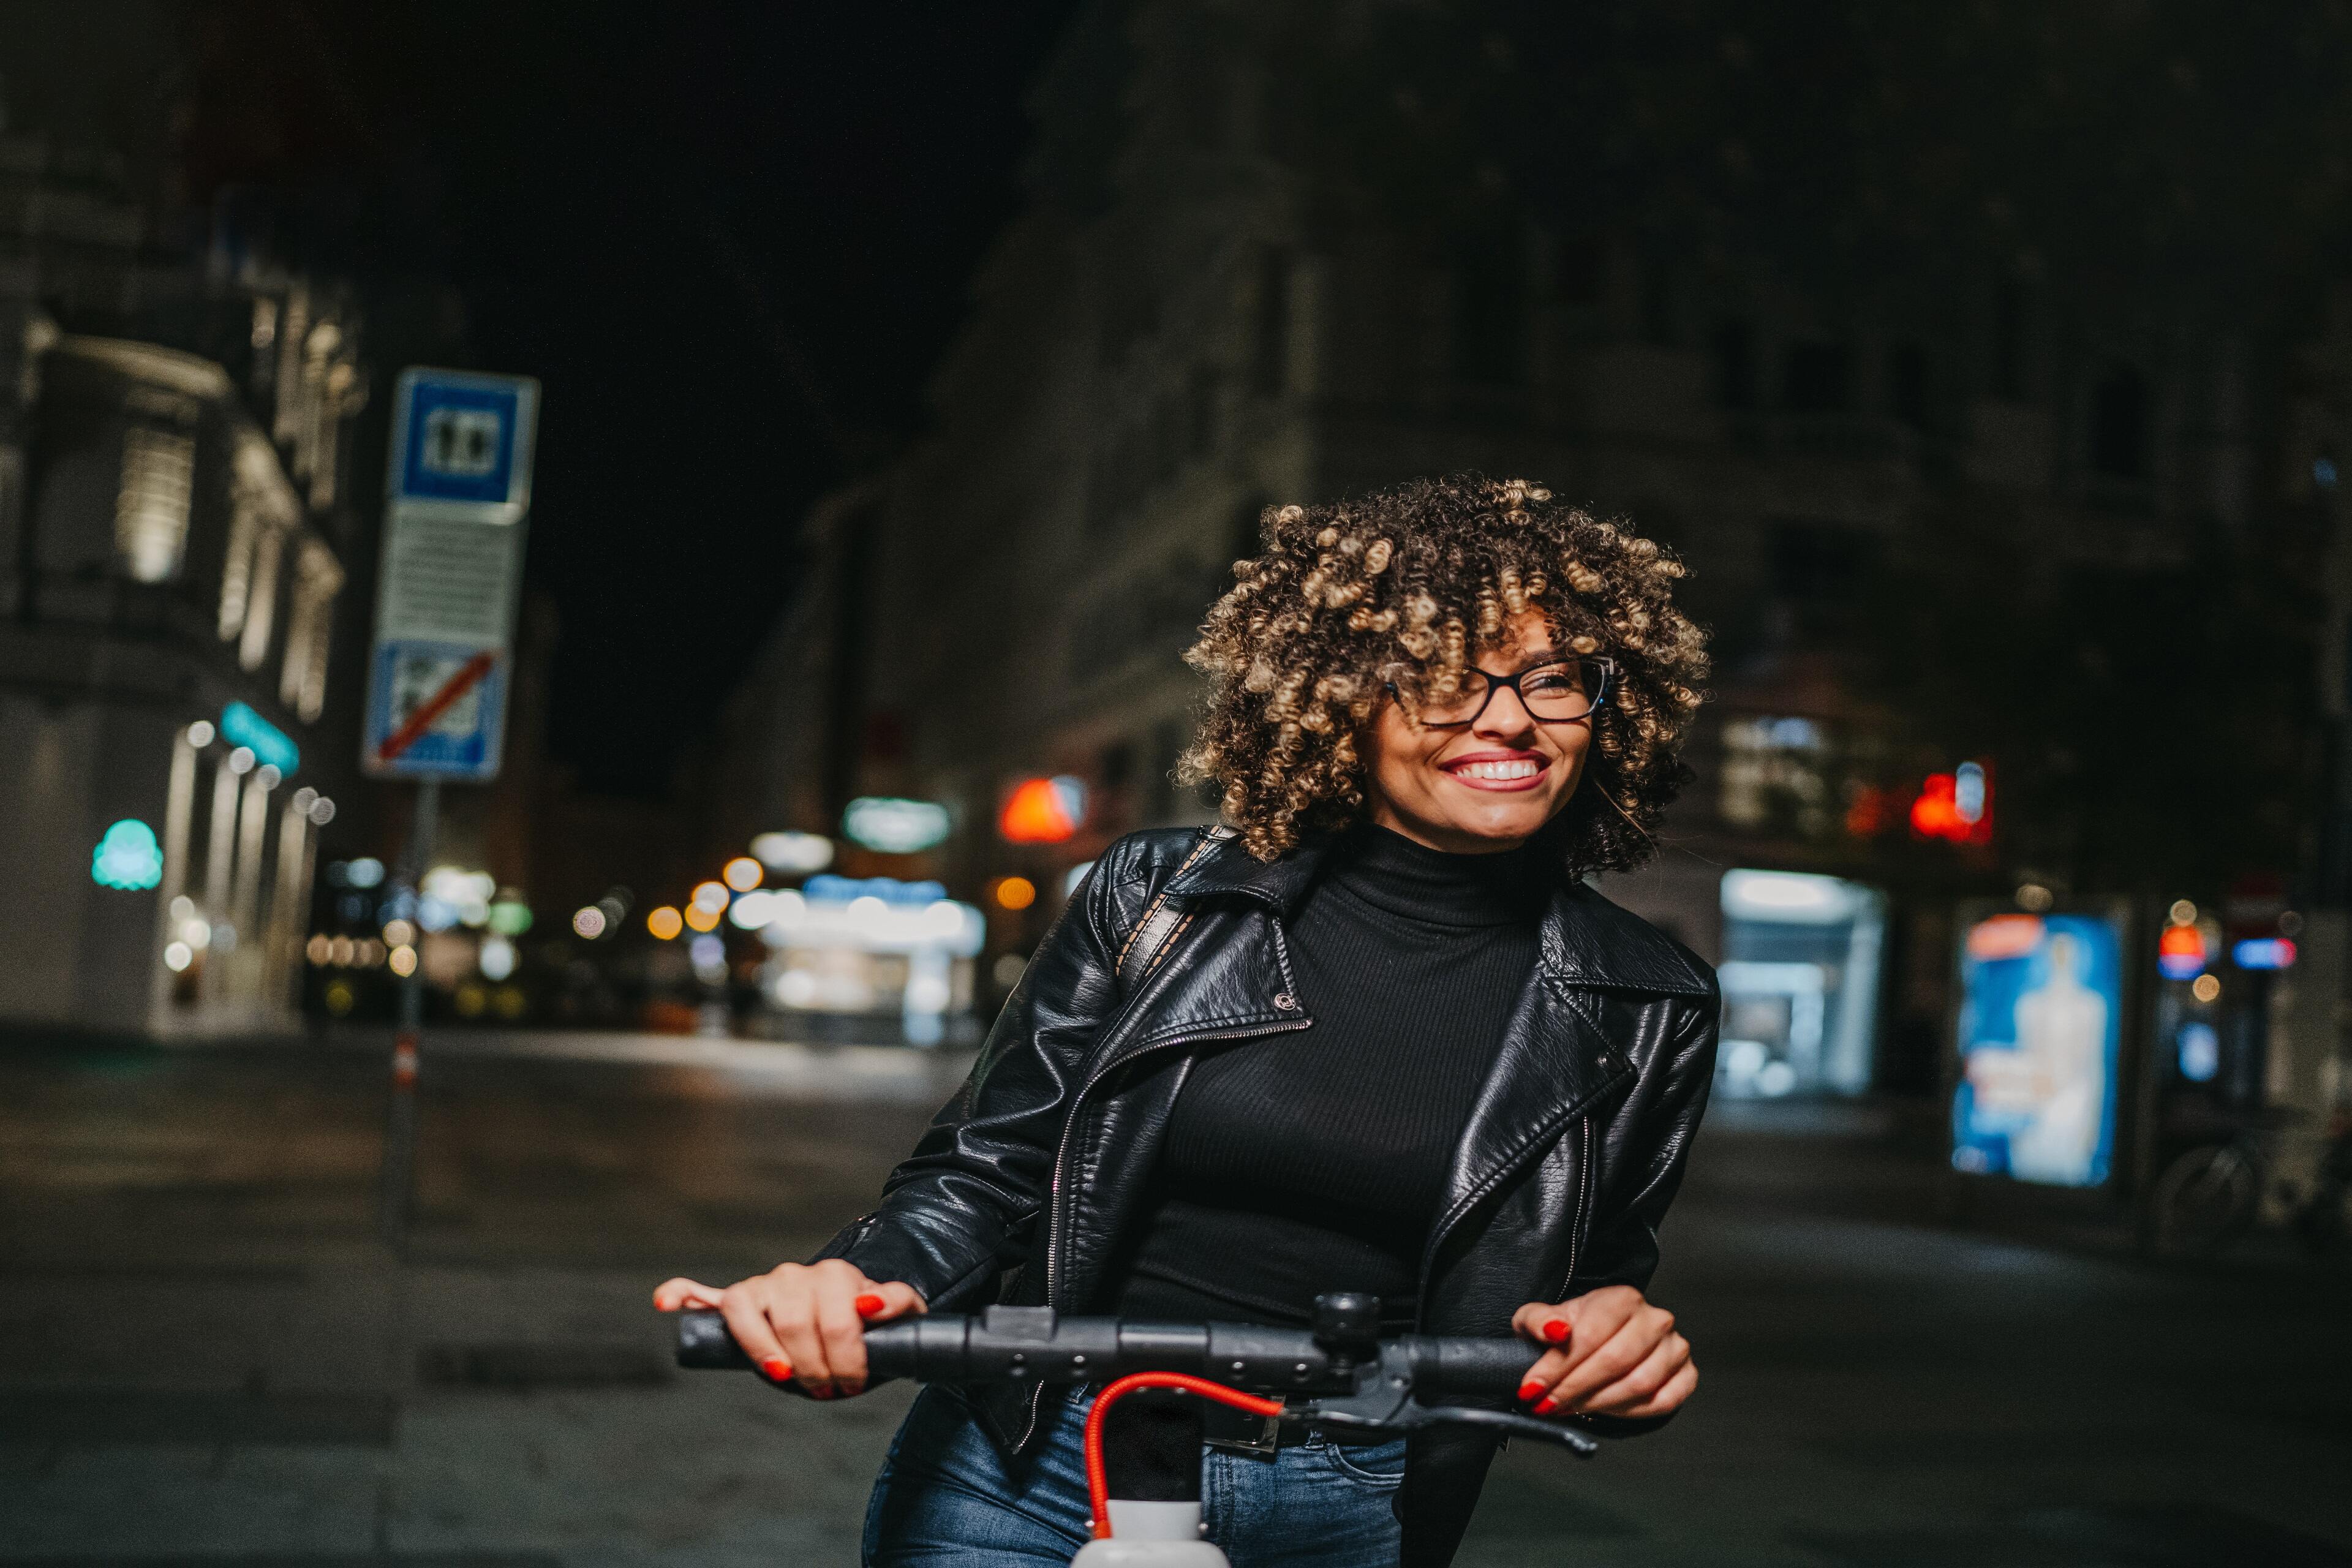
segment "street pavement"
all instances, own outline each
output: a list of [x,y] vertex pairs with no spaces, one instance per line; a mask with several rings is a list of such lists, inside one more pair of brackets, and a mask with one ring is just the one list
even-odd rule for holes
[[[427,1044],[416,1219],[402,1262],[374,1235],[385,1069],[372,1036],[287,1047],[168,1054],[17,1045],[0,1051],[0,1563],[688,1566],[853,1563],[866,1491],[907,1391],[824,1405],[773,1394],[745,1376],[675,1373],[646,1291],[671,1272],[726,1280],[805,1252],[862,1208],[961,1068],[954,1058],[621,1037],[450,1036]],[[1950,1223],[1930,1130],[1876,1111],[1776,1110],[1712,1117],[1668,1229],[1654,1298],[1677,1311],[1705,1372],[1694,1405],[1668,1429],[1583,1463],[1518,1444],[1496,1467],[1463,1565],[2167,1568],[2192,1563],[2352,1564],[2352,1281],[2263,1247],[2203,1269],[2155,1269],[2130,1258],[2103,1215],[2021,1194]]]

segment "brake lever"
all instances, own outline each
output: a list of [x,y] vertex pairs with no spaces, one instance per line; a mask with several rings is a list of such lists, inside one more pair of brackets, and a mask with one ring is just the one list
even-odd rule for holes
[[1405,1433],[1442,1425],[1471,1426],[1555,1443],[1585,1459],[1598,1454],[1601,1444],[1590,1435],[1575,1427],[1514,1412],[1469,1407],[1423,1405],[1414,1397],[1412,1361],[1402,1346],[1392,1342],[1382,1345],[1379,1361],[1360,1366],[1356,1390],[1349,1394],[1307,1400],[1285,1409],[1280,1419],[1307,1426]]

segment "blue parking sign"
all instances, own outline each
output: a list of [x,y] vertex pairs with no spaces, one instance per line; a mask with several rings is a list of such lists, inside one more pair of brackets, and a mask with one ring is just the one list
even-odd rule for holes
[[403,374],[398,384],[394,446],[394,500],[520,510],[528,504],[537,384],[532,379],[414,368]]

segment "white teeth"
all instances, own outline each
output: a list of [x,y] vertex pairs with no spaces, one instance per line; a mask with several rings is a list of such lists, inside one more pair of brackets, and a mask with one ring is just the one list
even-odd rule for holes
[[1533,760],[1512,760],[1498,762],[1485,762],[1466,764],[1456,770],[1459,774],[1481,779],[1499,781],[1532,777],[1541,770]]

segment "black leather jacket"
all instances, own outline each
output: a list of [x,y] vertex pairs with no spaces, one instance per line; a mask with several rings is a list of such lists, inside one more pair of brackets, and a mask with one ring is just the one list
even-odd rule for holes
[[[874,1279],[908,1281],[938,1310],[972,1310],[995,1300],[1097,1310],[1115,1248],[1131,1231],[1166,1126],[1198,1046],[1258,1037],[1278,1049],[1281,1036],[1312,1026],[1316,998],[1296,992],[1283,921],[1312,881],[1320,850],[1312,846],[1260,864],[1223,833],[1174,828],[1132,834],[1105,852],[1037,951],[963,1087],[887,1182],[880,1206],[846,1227],[819,1256],[847,1258]],[[1539,958],[1455,1154],[1446,1203],[1425,1247],[1419,1318],[1424,1332],[1500,1335],[1521,1303],[1561,1300],[1612,1282],[1645,1288],[1657,1262],[1656,1229],[1678,1185],[1711,1082],[1717,1026],[1717,987],[1703,960],[1565,874],[1543,922]],[[1413,1438],[1397,1505],[1410,1568],[1447,1563],[1465,1530],[1496,1441],[1477,1433],[1444,1428]],[[1002,1447],[1016,1451],[1035,1435],[1036,1393],[1003,1386],[975,1401]],[[1627,1433],[1649,1424],[1594,1422]]]

